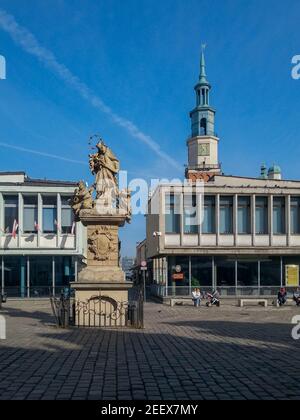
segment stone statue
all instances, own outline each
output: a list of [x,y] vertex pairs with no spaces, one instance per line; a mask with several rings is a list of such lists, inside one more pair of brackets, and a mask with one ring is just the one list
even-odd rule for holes
[[[113,153],[98,136],[94,135],[89,140],[89,146],[96,137],[96,147],[92,154],[89,154],[89,166],[92,173],[95,177],[93,188],[86,188],[83,182],[79,183],[72,200],[72,206],[76,215],[86,230],[86,238],[84,244],[84,254],[85,260],[78,273],[78,281],[72,283],[72,287],[75,291],[75,323],[79,326],[87,326],[86,321],[89,317],[88,325],[97,327],[106,325],[106,319],[114,319],[114,326],[126,326],[125,317],[119,319],[113,302],[128,302],[128,291],[133,285],[127,281],[120,264],[120,253],[119,228],[131,219],[130,191],[126,188],[119,190],[118,176],[120,166],[119,161]],[[95,305],[102,301],[110,304],[102,306],[103,310],[95,315]],[[93,316],[87,317],[86,315],[91,309]],[[94,198],[94,196],[93,191],[97,191]]]
[[96,199],[100,199],[109,195],[117,197],[118,192],[118,188],[117,175],[119,171],[119,160],[115,156],[111,150],[104,143],[102,139],[101,141],[96,144],[97,152],[89,155],[89,163],[92,174],[96,176],[95,182],[96,192]]
[[126,220],[129,224],[131,221],[132,214],[131,199],[131,191],[128,189],[124,189],[119,192],[118,201],[118,205],[119,213],[121,214],[125,214],[126,216]]
[[72,208],[77,218],[79,215],[80,210],[85,209],[92,209],[93,207],[93,200],[92,195],[93,191],[93,187],[90,188],[86,187],[84,182],[80,181],[77,188],[75,189],[74,194],[74,195],[70,201],[71,205]]

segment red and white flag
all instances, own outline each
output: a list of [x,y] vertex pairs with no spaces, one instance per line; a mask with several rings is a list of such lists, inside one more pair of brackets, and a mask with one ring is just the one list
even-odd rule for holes
[[35,220],[34,225],[34,227],[37,232],[39,231],[39,226],[37,222]]
[[60,232],[61,230],[60,225],[59,225],[57,220],[55,220],[54,223],[56,226],[58,231]]
[[71,230],[71,234],[74,235],[75,233],[76,224],[74,220],[72,226]]
[[15,219],[14,221],[12,231],[12,237],[15,238],[16,238],[17,234],[17,230],[19,226],[17,221]]

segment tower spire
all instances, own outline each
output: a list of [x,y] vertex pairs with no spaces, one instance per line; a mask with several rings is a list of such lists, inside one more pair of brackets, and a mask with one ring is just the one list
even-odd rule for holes
[[204,173],[220,173],[221,169],[218,159],[218,147],[219,139],[216,135],[215,130],[215,111],[210,105],[210,96],[211,86],[207,79],[206,68],[205,55],[204,53],[206,45],[202,44],[201,48],[200,65],[200,73],[198,81],[194,88],[196,95],[196,107],[190,112],[191,124],[191,136],[187,142],[188,146],[188,163],[187,176]]
[[200,70],[199,83],[202,85],[206,85],[208,84],[206,72],[206,68],[204,51],[206,47],[206,44],[202,44],[201,47],[201,53],[200,66]]

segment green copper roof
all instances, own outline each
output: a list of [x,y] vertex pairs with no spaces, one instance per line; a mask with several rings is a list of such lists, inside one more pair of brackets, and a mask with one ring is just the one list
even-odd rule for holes
[[206,67],[204,51],[204,47],[203,45],[202,50],[200,62],[200,69],[199,84],[202,85],[209,85],[209,83],[207,79],[206,71]]
[[268,170],[269,173],[281,174],[281,168],[277,165],[273,164],[273,166],[269,168],[269,172]]
[[267,177],[267,167],[265,163],[264,162],[261,166],[261,174],[260,178],[263,179],[267,179],[268,175]]

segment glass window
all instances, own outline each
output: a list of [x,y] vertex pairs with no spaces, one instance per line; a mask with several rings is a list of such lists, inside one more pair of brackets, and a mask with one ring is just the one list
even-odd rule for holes
[[4,198],[4,228],[6,233],[12,233],[13,229],[14,221],[18,222],[18,196],[5,195]]
[[183,295],[188,295],[190,291],[189,288],[189,257],[181,256],[168,257],[168,282],[170,294]]
[[256,229],[255,230],[256,234],[268,234],[268,197],[256,197],[255,201],[256,203],[255,215],[255,219]]
[[180,233],[180,196],[178,195],[170,194],[166,194],[165,199],[166,199],[165,218],[165,225],[166,233]]
[[235,286],[235,260],[231,260],[222,258],[216,258],[215,261],[215,267],[216,277],[217,287]]
[[260,282],[261,286],[280,286],[281,282],[281,262],[279,257],[275,257],[273,258],[267,258],[263,260],[261,260],[260,265]]
[[155,283],[160,284],[162,281],[162,259],[158,258],[156,259],[154,259],[154,265],[153,263],[154,268],[153,273],[153,278]]
[[30,257],[30,296],[34,297],[47,296],[49,295],[49,291],[53,287],[52,280],[53,277],[52,272],[52,257],[48,256],[43,257],[39,256],[35,257]]
[[237,280],[238,286],[242,287],[247,286],[253,286],[257,287],[258,285],[258,262],[257,260],[253,261],[245,260],[238,260],[237,263]]
[[221,196],[220,199],[220,233],[223,234],[232,234],[233,232],[233,197],[231,196]]
[[23,224],[23,229],[24,233],[35,233],[37,230],[38,208],[38,197],[36,196],[24,196],[23,200],[24,200]]
[[72,233],[74,218],[73,210],[72,209],[69,202],[70,198],[71,197],[61,197],[61,230],[63,234],[68,234]]
[[10,297],[26,297],[27,295],[26,290],[27,292],[27,262],[25,257],[4,257],[4,283],[5,293]]
[[205,196],[204,199],[204,216],[203,220],[202,233],[207,234],[214,234],[215,232],[215,196]]
[[273,233],[276,234],[284,234],[285,232],[285,197],[274,197],[273,200]]
[[300,197],[291,197],[291,206],[290,210],[291,214],[291,233],[294,234],[300,234]]
[[191,286],[194,287],[212,287],[212,258],[200,257],[191,257]]
[[185,194],[184,197],[184,233],[191,234],[197,234],[198,232],[198,226],[197,207],[197,203],[196,196],[195,194],[191,195]]
[[43,232],[46,233],[55,233],[57,229],[57,197],[55,196],[43,196]]
[[[56,288],[60,288],[62,287],[69,286],[70,282],[76,281],[75,280],[75,271],[74,262],[71,256],[62,256],[60,257],[55,257],[55,282]],[[56,291],[59,292],[59,290]]]
[[251,227],[250,218],[251,211],[250,208],[251,208],[250,201],[250,197],[238,197],[238,233],[241,234],[247,234],[251,233],[251,230],[250,225]]

